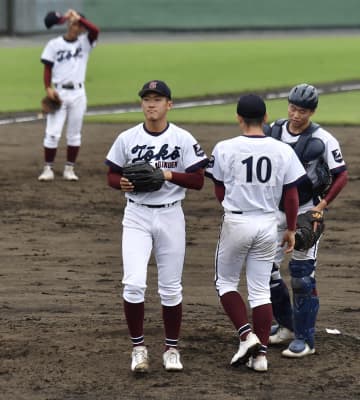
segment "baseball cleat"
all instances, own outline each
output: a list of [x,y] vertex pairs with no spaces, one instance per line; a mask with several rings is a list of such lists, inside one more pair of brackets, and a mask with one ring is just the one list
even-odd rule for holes
[[248,368],[252,369],[259,372],[266,372],[268,369],[268,364],[266,356],[258,355],[260,356],[255,357],[251,356],[246,364]]
[[65,165],[63,174],[63,178],[66,180],[71,181],[78,181],[79,179],[77,175],[76,175],[74,171],[74,167],[71,165]]
[[261,348],[261,344],[256,334],[250,332],[247,337],[245,341],[240,341],[239,348],[237,352],[232,358],[230,364],[234,366],[241,364],[245,364],[251,356],[255,355],[260,349]]
[[140,373],[147,372],[149,368],[148,358],[148,354],[147,350],[145,346],[135,346],[132,352],[132,356],[131,371],[138,373],[139,372]]
[[39,181],[49,181],[54,180],[55,176],[52,167],[49,165],[45,165],[43,171],[38,178]]
[[282,352],[283,357],[296,358],[300,358],[305,356],[314,354],[315,352],[315,348],[310,348],[310,347],[305,341],[298,339],[294,339],[290,344],[288,348]]
[[278,325],[278,329],[273,332],[273,329],[269,338],[269,344],[279,344],[290,341],[290,340],[294,339],[294,332],[284,327]]
[[180,355],[179,351],[175,348],[169,348],[163,355],[163,365],[166,371],[179,371],[183,370],[183,366],[180,360]]

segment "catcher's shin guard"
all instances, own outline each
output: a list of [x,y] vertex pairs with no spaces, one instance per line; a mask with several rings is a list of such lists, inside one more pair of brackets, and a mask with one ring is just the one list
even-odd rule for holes
[[280,275],[279,269],[278,265],[274,263],[273,266],[270,283],[271,298],[273,313],[275,319],[279,325],[285,327],[293,332],[293,312],[289,292],[287,287]]
[[316,320],[319,308],[319,300],[316,294],[316,282],[314,277],[312,276],[315,269],[314,260],[290,260],[289,267],[291,275],[291,281],[293,292],[294,330],[296,339],[303,339],[312,348],[314,348],[314,340]]

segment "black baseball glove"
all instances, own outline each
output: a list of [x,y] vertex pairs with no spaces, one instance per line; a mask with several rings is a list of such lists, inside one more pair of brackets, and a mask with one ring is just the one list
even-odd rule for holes
[[317,241],[319,239],[325,228],[323,214],[324,213],[312,210],[310,210],[302,214],[298,215],[297,220],[297,227],[295,235],[295,244],[294,248],[297,250],[303,251],[308,249],[312,247]]
[[128,179],[134,186],[134,192],[151,192],[159,190],[162,186],[165,180],[164,175],[162,170],[158,168],[155,168],[145,161],[140,163],[130,164],[123,167],[122,170],[122,176]]
[[49,96],[45,96],[41,101],[41,109],[44,114],[53,113],[60,109],[62,103],[60,99],[56,97],[55,99],[50,98]]

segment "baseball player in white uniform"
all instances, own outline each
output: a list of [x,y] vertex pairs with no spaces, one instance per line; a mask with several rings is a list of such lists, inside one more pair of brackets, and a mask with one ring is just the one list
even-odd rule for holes
[[[293,149],[263,134],[262,126],[266,119],[266,107],[264,102],[259,96],[250,94],[240,97],[237,106],[237,117],[243,135],[219,142],[214,149],[205,174],[214,181],[216,196],[224,208],[224,215],[215,257],[215,284],[222,305],[238,333],[240,341],[238,350],[231,360],[231,365],[247,364],[249,368],[258,371],[264,371],[268,369],[266,353],[272,318],[272,308],[270,298],[270,280],[272,265],[275,257],[277,233],[276,228],[276,214],[281,197],[284,191],[287,226],[282,242],[288,246],[282,250],[287,253],[292,251],[295,241],[296,216],[298,208],[298,196],[296,186],[306,174]],[[244,301],[238,290],[243,264],[246,264],[246,274],[249,304],[252,310],[253,332],[247,317],[247,309]]]
[[[289,93],[288,100],[288,119],[282,120],[280,125],[272,124],[271,135],[294,148],[307,173],[307,177],[298,187],[300,205],[299,214],[312,210],[323,212],[347,184],[348,176],[347,168],[341,153],[339,142],[327,131],[319,125],[313,123],[311,119],[318,105],[318,91],[314,86],[304,83],[293,87]],[[288,289],[280,274],[280,266],[284,258],[281,252],[277,251],[272,273],[271,286],[271,295],[274,316],[278,324],[273,327],[269,340],[269,344],[278,344],[287,342],[292,339],[287,349],[283,350],[282,355],[291,358],[300,358],[315,353],[315,327],[319,305],[315,276],[317,255],[319,244],[319,239],[312,248],[305,250],[294,250],[289,265],[293,295],[293,305],[291,302]],[[278,211],[278,234],[280,238],[284,229],[284,212]],[[322,182],[328,173],[332,176],[331,183],[324,192]],[[300,152],[298,146],[305,137],[306,148]]]
[[53,164],[64,125],[67,119],[66,139],[67,143],[67,159],[63,174],[64,180],[75,181],[79,179],[74,170],[74,165],[77,158],[81,143],[81,133],[84,115],[86,110],[87,102],[85,87],[85,78],[88,59],[90,52],[95,45],[99,32],[98,28],[74,10],[68,10],[64,16],[52,13],[51,25],[67,22],[68,28],[66,33],[49,41],[42,52],[41,61],[44,65],[44,84],[47,95],[51,98],[60,98],[62,105],[58,111],[47,115],[44,142],[43,140],[45,164],[44,168],[38,179],[42,181],[50,181],[54,179]]
[[[106,163],[109,167],[108,182],[111,187],[124,191],[127,203],[124,211],[122,241],[123,273],[123,288],[124,310],[133,347],[131,366],[133,372],[146,372],[149,367],[147,349],[145,345],[143,328],[144,316],[144,303],[149,259],[152,251],[156,260],[158,272],[158,292],[161,299],[163,320],[165,331],[165,351],[163,355],[163,367],[169,371],[178,371],[183,369],[177,347],[182,316],[182,274],[185,250],[185,222],[181,202],[185,198],[186,188],[201,190],[204,182],[204,169],[208,162],[206,155],[192,135],[187,131],[167,121],[167,113],[172,107],[171,90],[164,81],[155,80],[145,83],[139,94],[145,118],[145,122],[126,130],[118,136],[107,155]],[[136,162],[147,161],[154,167],[161,168],[164,174],[165,182],[159,190],[145,193],[134,193],[132,183],[122,176],[122,167]]]

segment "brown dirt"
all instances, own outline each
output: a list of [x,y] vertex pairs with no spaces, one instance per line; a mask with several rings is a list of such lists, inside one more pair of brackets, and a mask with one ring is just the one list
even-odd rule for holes
[[[42,148],[43,122],[0,126],[1,197],[2,225],[0,235],[1,256],[0,375],[0,400],[63,400],[170,399],[174,400],[293,399],[354,399],[360,397],[359,376],[359,276],[358,271],[360,255],[359,189],[360,169],[358,128],[329,128],[341,142],[344,155],[350,170],[351,180],[328,214],[327,229],[321,245],[317,275],[321,302],[316,335],[316,355],[299,360],[281,358],[281,346],[269,348],[269,373],[257,374],[243,367],[232,369],[228,364],[237,346],[237,339],[230,323],[219,305],[213,285],[213,258],[222,210],[214,199],[211,182],[207,181],[202,192],[189,191],[184,207],[187,218],[187,254],[184,275],[184,316],[181,340],[181,349],[185,370],[177,374],[166,373],[161,366],[163,335],[159,301],[155,284],[157,270],[151,262],[146,307],[145,333],[151,359],[151,372],[145,376],[135,377],[130,372],[130,344],[122,312],[121,289],[120,225],[124,203],[121,193],[107,187],[104,158],[115,137],[126,126],[104,125],[86,125],[84,131],[84,139],[77,170],[81,178],[78,183],[65,182],[60,178],[65,155],[63,140],[59,149],[56,167],[57,179],[50,183],[39,183],[36,178],[42,167]],[[196,126],[186,126],[199,140],[209,155],[216,141],[239,134],[236,126]],[[327,334],[325,328],[338,328],[342,335]]]

